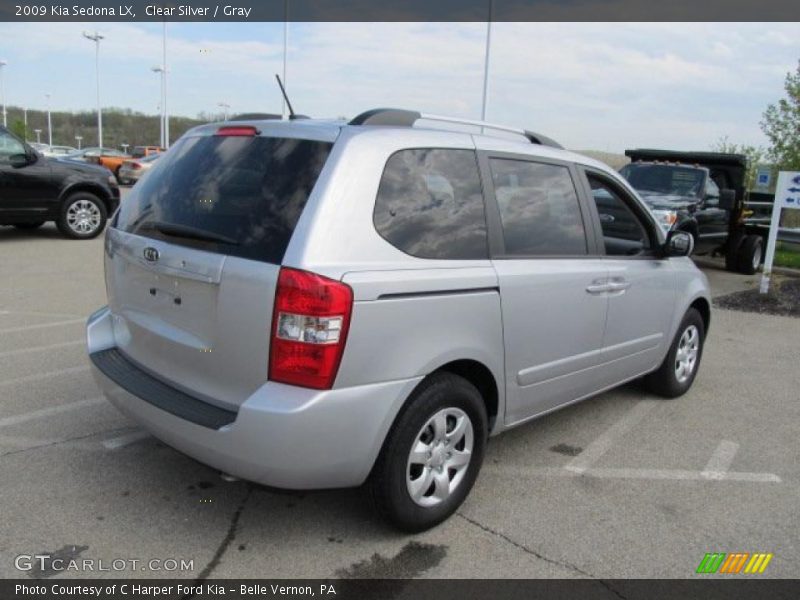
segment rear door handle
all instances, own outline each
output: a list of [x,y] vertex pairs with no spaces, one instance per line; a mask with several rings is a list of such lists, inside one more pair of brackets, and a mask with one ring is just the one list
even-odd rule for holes
[[622,294],[631,286],[631,282],[620,278],[618,279],[612,279],[607,285],[607,291],[610,293],[617,293]]

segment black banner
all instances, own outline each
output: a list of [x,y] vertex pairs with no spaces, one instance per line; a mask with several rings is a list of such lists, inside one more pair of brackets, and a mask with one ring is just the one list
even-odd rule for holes
[[191,21],[310,22],[340,21],[361,22],[388,21],[432,21],[436,22],[503,21],[685,21],[733,22],[744,21],[793,21],[798,19],[796,0],[671,0],[663,3],[650,0],[275,0],[175,0],[0,0],[0,21],[39,22],[82,21],[94,22],[125,21],[154,21],[185,22]]
[[397,579],[389,580],[272,580],[262,579],[193,581],[189,580],[114,580],[110,579],[54,580],[0,580],[0,599],[5,600],[83,600],[97,598],[104,600],[207,600],[225,598],[260,600],[280,599],[284,600],[317,599],[358,600],[374,599],[455,600],[489,599],[496,600],[529,600],[537,598],[573,600],[683,600],[688,599],[719,600],[796,599],[800,593],[800,580],[773,580],[730,578],[683,580],[410,580]]

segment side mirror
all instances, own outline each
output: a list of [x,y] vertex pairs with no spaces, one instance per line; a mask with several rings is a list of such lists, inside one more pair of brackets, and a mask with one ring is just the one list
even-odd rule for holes
[[20,154],[15,154],[8,157],[8,161],[11,166],[15,168],[20,168],[29,165],[32,161],[31,157],[27,154],[23,153],[18,153]]
[[694,238],[690,233],[678,230],[673,230],[668,232],[666,241],[663,247],[665,256],[690,256],[694,249]]
[[735,208],[736,200],[736,194],[735,190],[729,189],[721,189],[720,192],[719,203],[718,201],[719,208],[730,211]]

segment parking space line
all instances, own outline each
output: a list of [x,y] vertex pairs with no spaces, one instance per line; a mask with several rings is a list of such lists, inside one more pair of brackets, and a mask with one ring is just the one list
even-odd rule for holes
[[143,430],[139,430],[125,435],[114,438],[111,438],[103,441],[102,444],[106,449],[115,450],[129,445],[145,439],[151,437],[149,433]]
[[710,478],[702,471],[696,471],[676,469],[601,468],[593,468],[580,472],[566,470],[562,468],[548,467],[508,466],[492,465],[485,468],[486,472],[506,476],[512,476],[517,478],[532,477],[590,477],[600,479],[676,480],[714,482],[731,481],[769,483],[781,483],[782,479],[777,475],[772,473],[724,472],[720,477]]
[[11,314],[18,315],[41,316],[43,317],[68,318],[75,318],[81,316],[73,313],[58,313],[46,312],[34,311],[0,310],[0,315],[7,315]]
[[80,340],[51,344],[47,345],[37,346],[8,351],[0,352],[0,358],[17,355],[62,348],[83,344],[84,340]]
[[695,471],[676,469],[637,469],[615,468],[592,469],[584,474],[590,477],[614,479],[685,480],[704,481],[732,481],[778,483],[782,481],[780,477],[771,473],[730,472],[716,473],[716,477],[709,477],[705,471]]
[[620,437],[639,422],[657,406],[660,402],[644,400],[637,403],[618,421],[592,442],[577,456],[563,467],[567,470],[579,474],[584,473],[604,455],[616,441]]
[[722,440],[712,455],[703,471],[703,476],[712,479],[722,479],[728,471],[732,463],[739,448],[739,444],[726,440]]
[[59,321],[48,323],[42,323],[11,328],[0,330],[0,334],[5,334],[47,328],[80,323],[85,323],[86,319],[82,318],[77,319],[72,319]]
[[12,386],[12,385],[24,383],[29,383],[61,375],[66,375],[90,370],[88,366],[80,366],[78,367],[72,367],[33,375],[25,376],[7,380],[0,381],[0,387]]
[[0,419],[0,428],[11,426],[33,420],[51,416],[65,412],[99,404],[105,402],[105,397],[96,397],[63,404],[57,405],[26,413]]

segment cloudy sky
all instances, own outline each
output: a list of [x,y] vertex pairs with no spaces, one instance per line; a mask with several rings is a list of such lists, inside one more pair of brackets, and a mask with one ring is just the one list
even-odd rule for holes
[[[688,23],[495,23],[492,32],[488,120],[539,130],[571,148],[619,152],[631,146],[704,149],[726,134],[732,142],[765,145],[758,123],[765,106],[782,95],[785,73],[795,69],[800,58],[800,23]],[[352,116],[371,107],[394,106],[472,118],[480,117],[486,25],[478,23],[291,23],[287,85],[296,111],[319,117]],[[282,69],[283,23],[178,23],[168,25],[169,112],[188,116],[217,111],[219,102],[229,103],[233,112],[280,112],[281,100],[273,75]],[[7,104],[45,108],[44,93],[51,92],[53,109],[93,109],[95,105],[94,45],[80,36],[89,26],[78,23],[0,23],[0,58],[8,61],[4,76]],[[101,89],[103,106],[127,107],[155,115],[159,99],[159,79],[149,68],[160,63],[161,24],[110,23],[90,26],[106,36],[101,47]]]

